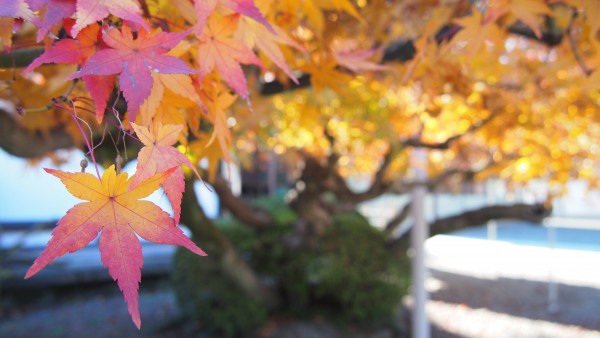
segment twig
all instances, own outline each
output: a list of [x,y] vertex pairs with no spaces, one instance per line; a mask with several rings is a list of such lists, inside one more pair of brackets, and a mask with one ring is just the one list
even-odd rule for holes
[[99,172],[98,165],[94,155],[93,147],[92,147],[88,138],[79,122],[79,119],[76,112],[76,107],[73,101],[71,101],[72,108],[73,110],[63,106],[58,101],[54,101],[56,102],[55,107],[66,110],[71,116],[75,122],[87,146],[93,163],[96,171],[97,176],[101,181],[101,176]]
[[408,138],[401,142],[402,147],[406,146],[419,147],[431,149],[435,149],[444,150],[448,149],[452,144],[461,138],[467,135],[476,131],[484,126],[492,120],[498,113],[492,113],[486,118],[478,122],[474,123],[464,132],[450,137],[444,141],[437,143],[430,143],[423,141],[419,138]]
[[586,77],[591,75],[592,71],[588,68],[577,46],[572,30],[575,19],[577,16],[577,11],[574,9],[568,25],[566,29],[566,33],[571,51],[572,51],[577,62],[582,71]]
[[18,108],[17,111],[21,114],[32,113],[43,112],[49,110],[54,107],[55,107],[57,102],[66,102],[70,99],[68,97],[72,92],[76,86],[78,79],[74,79],[69,87],[65,92],[65,93],[58,97],[52,98],[50,103],[44,106],[36,108]]

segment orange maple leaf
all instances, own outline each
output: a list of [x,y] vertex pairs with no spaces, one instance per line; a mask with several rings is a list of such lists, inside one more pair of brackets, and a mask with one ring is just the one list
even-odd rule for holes
[[200,43],[198,55],[199,55],[200,75],[204,76],[209,73],[216,67],[225,82],[238,94],[245,100],[249,100],[249,94],[245,77],[240,64],[254,64],[264,68],[261,62],[251,49],[231,37],[237,27],[239,14],[222,17],[218,17],[215,15],[211,15],[206,28],[199,37]]
[[241,18],[235,35],[239,40],[244,42],[250,48],[256,47],[289,76],[294,83],[298,84],[296,77],[289,68],[281,51],[278,44],[282,44],[291,46],[302,52],[306,52],[306,50],[291,38],[287,36],[285,32],[279,27],[272,28],[277,34],[271,33],[267,28],[256,21],[245,18]]
[[228,124],[227,119],[226,109],[230,107],[236,100],[236,96],[231,94],[226,90],[221,89],[221,90],[218,89],[211,92],[204,91],[204,101],[207,108],[208,116],[209,121],[213,124],[213,132],[206,146],[210,146],[215,140],[217,141],[221,150],[224,159],[229,165],[231,158],[230,160],[229,150],[231,149],[232,137]]
[[59,178],[73,196],[89,201],[76,204],[58,223],[47,246],[26,273],[25,278],[30,278],[57,258],[69,252],[74,252],[88,245],[102,231],[99,243],[99,247],[103,264],[107,267],[112,278],[117,281],[127,303],[129,312],[135,325],[140,329],[141,323],[138,302],[138,285],[141,279],[141,268],[143,264],[142,248],[136,234],[149,241],[161,244],[175,244],[180,245],[201,256],[207,255],[191,241],[176,225],[171,217],[159,207],[151,202],[140,200],[159,188],[160,184],[177,169],[173,168],[154,176],[132,188],[132,179],[127,180],[127,173],[117,174],[113,165],[104,172],[101,180],[91,174],[83,173],[72,173],[51,169],[44,169],[49,173]]
[[140,124],[146,126],[150,125],[153,117],[158,113],[157,109],[161,106],[161,103],[164,104],[165,90],[168,89],[179,97],[182,97],[188,100],[180,100],[176,103],[182,103],[178,106],[185,106],[187,101],[192,102],[197,105],[202,105],[199,95],[196,91],[195,86],[191,78],[186,74],[171,74],[153,73],[153,86],[149,96],[144,102],[140,108],[140,113],[136,116],[136,121],[141,122]]
[[182,194],[185,188],[185,179],[183,171],[179,165],[184,165],[192,169],[198,178],[201,179],[199,174],[192,163],[186,156],[173,146],[176,143],[180,133],[185,125],[179,125],[156,123],[149,127],[145,127],[130,123],[134,130],[144,145],[138,155],[138,161],[136,174],[132,178],[132,183],[134,187],[145,182],[150,177],[155,174],[165,172],[176,166],[172,173],[162,184],[173,209],[176,224],[180,218]]

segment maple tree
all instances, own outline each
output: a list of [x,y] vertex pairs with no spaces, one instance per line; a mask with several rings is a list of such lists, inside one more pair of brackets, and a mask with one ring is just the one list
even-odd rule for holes
[[[191,229],[195,242],[203,243],[203,234],[218,243],[225,270],[247,292],[272,301],[277,295],[263,285],[228,241],[193,202],[190,181],[202,177],[213,186],[223,205],[244,223],[259,230],[270,226],[273,217],[233,195],[225,179],[216,174],[221,161],[249,163],[256,152],[272,152],[300,171],[288,203],[316,237],[331,225],[334,214],[387,193],[405,194],[411,187],[409,155],[414,148],[428,149],[428,188],[452,187],[466,180],[499,177],[517,185],[539,177],[549,180],[556,195],[562,192],[568,179],[584,178],[597,187],[599,123],[597,109],[600,84],[600,8],[595,0],[402,1],[366,0],[291,1],[261,0],[125,0],[0,0],[0,103],[0,147],[17,156],[32,158],[46,155],[58,149],[81,146],[92,161],[97,175],[50,170],[74,196],[90,201],[77,205],[60,221],[46,250],[27,273],[28,278],[57,257],[85,246],[102,230],[100,245],[103,261],[122,289],[135,325],[140,326],[136,295],[141,258],[134,232],[153,242],[179,244],[198,254],[204,253],[175,228],[180,220]],[[517,205],[513,208],[488,207],[469,217],[466,224],[479,224],[488,219],[507,216],[537,221],[548,212],[544,205],[530,206]],[[173,218],[140,199],[162,185],[174,211]],[[394,239],[392,234],[409,213],[405,204],[385,228],[392,243],[404,249],[406,238]],[[138,160],[137,172],[129,179],[110,163],[119,155]],[[346,177],[359,173],[372,175],[370,186],[360,193],[349,188]],[[430,225],[433,232],[445,231],[465,225],[465,218],[440,220]],[[206,171],[197,166],[201,158],[209,162]],[[103,164],[109,167],[101,178],[97,168]],[[125,249],[134,261],[122,261]],[[193,172],[187,178],[182,165]]]

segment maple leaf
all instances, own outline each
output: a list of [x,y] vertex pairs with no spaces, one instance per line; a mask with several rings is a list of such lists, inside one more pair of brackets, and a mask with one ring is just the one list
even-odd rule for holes
[[267,56],[267,57],[287,74],[294,83],[298,84],[298,80],[291,71],[288,66],[281,51],[276,43],[279,43],[291,46],[301,51],[306,52],[303,48],[293,40],[286,35],[279,27],[273,28],[278,34],[272,34],[263,26],[254,21],[242,18],[239,23],[238,28],[235,34],[235,37],[244,42],[249,48],[253,48],[255,46]]
[[12,44],[13,26],[14,28],[15,18],[22,18],[38,25],[38,20],[28,4],[25,0],[0,0],[0,51],[5,48],[10,51]]
[[165,89],[168,89],[175,94],[199,105],[203,105],[196,90],[193,82],[189,75],[185,74],[170,74],[152,73],[153,81],[153,87],[149,96],[140,108],[140,113],[136,116],[141,117],[139,124],[146,126],[150,125],[151,121],[162,101],[165,94]]
[[337,61],[330,57],[328,57],[316,63],[305,64],[301,69],[311,75],[310,81],[316,93],[320,92],[323,88],[327,87],[342,95],[348,83],[352,80],[352,76],[346,73],[337,70]]
[[[100,26],[96,24],[87,26],[78,35],[77,39],[62,39],[56,42],[41,55],[32,62],[22,73],[26,74],[32,71],[40,65],[48,63],[71,64],[82,64],[97,50],[98,36],[100,30]],[[84,83],[91,96],[96,104],[96,118],[99,124],[102,120],[109,96],[113,89],[115,77],[111,76],[87,75],[82,77]]]
[[273,33],[275,33],[274,29],[255,5],[253,0],[194,0],[198,22],[197,23],[197,35],[201,34],[207,24],[207,20],[216,8],[218,3],[219,3],[237,13],[244,15],[253,19],[260,23],[270,30]]
[[26,74],[32,71],[39,66],[46,63],[73,64],[82,64],[96,51],[97,37],[100,30],[100,25],[90,25],[83,30],[77,39],[65,38],[57,41],[42,54],[31,62],[28,67],[24,69],[22,73]]
[[350,40],[346,40],[344,41],[338,41],[333,47],[333,55],[338,64],[354,72],[367,71],[379,71],[389,69],[391,68],[368,60],[369,59],[381,52],[381,49],[373,49],[355,50],[355,43]]
[[174,172],[176,167],[153,176],[131,189],[132,179],[127,180],[127,173],[116,174],[114,165],[106,170],[101,179],[86,173],[72,173],[51,169],[44,169],[49,173],[59,178],[71,194],[78,198],[88,201],[80,203],[71,208],[58,223],[47,246],[26,273],[25,278],[30,278],[57,258],[69,252],[74,252],[88,245],[101,232],[99,246],[103,263],[108,269],[111,276],[118,284],[128,305],[128,309],[134,323],[139,328],[141,323],[138,305],[138,285],[141,279],[141,268],[143,264],[141,245],[136,234],[148,241],[161,244],[175,244],[180,245],[201,256],[207,255],[191,241],[177,226],[167,213],[151,202],[140,200],[159,188],[160,184]]
[[198,39],[200,39],[199,52],[200,75],[204,76],[209,73],[216,67],[225,82],[237,93],[246,100],[250,99],[245,77],[240,65],[240,63],[247,64],[254,64],[264,68],[261,62],[255,54],[248,47],[230,36],[236,31],[239,15],[235,14],[219,18],[214,15],[211,16],[206,28]]
[[552,12],[545,2],[544,0],[499,0],[490,7],[491,18],[495,18],[500,16],[507,12],[509,12],[526,25],[532,30],[538,39],[542,37],[542,33],[539,27],[540,19],[540,15],[552,15]]
[[483,47],[486,41],[492,41],[497,46],[501,45],[498,40],[500,40],[502,33],[493,20],[484,22],[481,13],[478,9],[474,9],[471,15],[454,20],[457,24],[463,27],[453,38],[450,45],[455,45],[459,43],[467,43],[463,50],[467,56],[473,56]]
[[4,17],[21,18],[36,23],[37,19],[28,4],[25,0],[0,0],[0,17]]
[[303,10],[307,17],[307,19],[313,26],[317,32],[323,32],[325,25],[325,16],[324,12],[329,11],[344,11],[362,22],[363,20],[352,3],[348,0],[306,0],[301,2],[303,6]]
[[71,31],[72,36],[76,37],[81,30],[88,25],[105,18],[110,14],[127,21],[141,25],[146,31],[149,31],[149,27],[142,17],[139,4],[134,0],[77,0],[76,12],[75,13],[76,22]]
[[225,90],[215,90],[209,93],[205,92],[205,102],[209,116],[208,117],[214,128],[213,132],[207,143],[206,147],[210,146],[215,140],[217,141],[222,153],[223,159],[228,163],[230,163],[230,158],[229,151],[232,139],[231,132],[228,125],[225,110],[231,106],[235,102],[236,96],[231,94]]
[[151,72],[173,74],[190,74],[195,72],[183,61],[176,57],[165,54],[187,36],[189,31],[174,33],[159,32],[151,35],[142,30],[138,34],[137,39],[134,40],[132,32],[128,26],[124,25],[121,30],[110,28],[103,36],[103,40],[110,48],[103,49],[98,51],[90,57],[80,70],[69,77],[71,79],[89,75],[106,75],[119,74],[119,85],[128,104],[130,118],[133,122],[142,102],[150,95],[153,84]]
[[218,171],[220,161],[223,159],[223,151],[220,146],[218,142],[214,142],[214,139],[209,135],[202,135],[203,137],[190,143],[190,148],[194,150],[198,157],[202,159],[207,161],[208,165],[207,173],[209,182],[214,182],[216,178]]
[[132,186],[135,187],[139,184],[143,184],[148,178],[158,173],[164,172],[175,166],[177,167],[170,176],[162,184],[165,191],[172,206],[176,224],[179,220],[181,209],[181,204],[182,194],[185,188],[185,179],[183,171],[179,165],[184,165],[193,170],[197,177],[201,179],[199,174],[189,159],[177,149],[173,147],[177,140],[184,126],[180,125],[156,123],[149,127],[145,127],[130,123],[134,130],[144,145],[138,154],[138,161],[136,174],[132,178]]
[[81,77],[84,83],[86,88],[91,96],[95,104],[95,111],[96,119],[99,124],[101,123],[104,116],[105,111],[107,107],[107,102],[113,90],[114,85],[115,81],[115,76],[88,75]]
[[28,0],[29,4],[34,11],[39,11],[41,20],[39,22],[37,26],[38,30],[36,38],[39,43],[42,39],[47,35],[51,28],[62,21],[63,19],[71,17],[76,10],[76,4],[74,0]]

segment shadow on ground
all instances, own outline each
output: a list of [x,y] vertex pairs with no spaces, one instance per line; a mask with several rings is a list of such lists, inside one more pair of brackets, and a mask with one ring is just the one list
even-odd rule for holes
[[[529,280],[499,277],[495,279],[483,279],[437,270],[430,270],[431,276],[438,285],[438,289],[432,292],[430,296],[432,303],[429,309],[430,317],[435,316],[432,312],[440,311],[440,304],[444,306],[454,306],[456,310],[465,309],[472,313],[479,310],[486,311],[488,317],[493,316],[506,318],[513,317],[520,319],[529,319],[532,326],[561,324],[565,327],[583,331],[600,331],[600,289],[590,287],[561,284],[557,284],[558,298],[556,311],[549,311],[548,283]],[[463,318],[444,318],[441,322],[435,323],[432,332],[434,337],[460,337],[461,335],[448,334],[447,327],[456,325]],[[544,336],[539,333],[531,332],[535,337]],[[479,325],[473,322],[473,318],[470,324]]]

